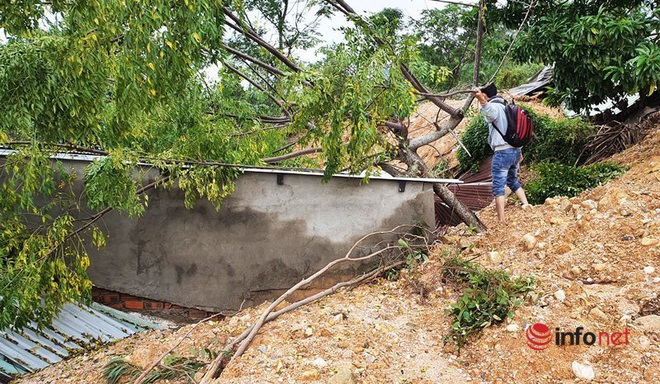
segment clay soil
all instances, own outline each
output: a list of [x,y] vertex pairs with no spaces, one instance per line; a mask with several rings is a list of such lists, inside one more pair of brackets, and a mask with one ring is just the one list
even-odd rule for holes
[[[592,366],[596,383],[652,383],[660,381],[660,331],[655,324],[641,323],[639,317],[658,315],[660,283],[660,127],[656,126],[643,142],[613,157],[611,161],[631,167],[622,177],[573,198],[554,198],[529,210],[522,210],[513,199],[507,205],[508,226],[497,225],[492,205],[478,214],[489,229],[485,234],[475,234],[461,226],[450,229],[434,247],[430,258],[414,275],[406,274],[394,282],[381,278],[352,290],[342,291],[287,314],[265,325],[244,355],[232,361],[223,372],[217,383],[446,383],[463,382],[486,383],[570,383],[586,381],[577,377],[572,368],[574,362]],[[532,275],[536,280],[535,290],[516,311],[512,319],[489,327],[459,351],[444,341],[452,321],[444,312],[461,293],[457,288],[443,283],[441,277],[442,265],[448,254],[456,250],[487,268],[507,269],[513,277]],[[150,331],[51,366],[42,371],[23,378],[20,383],[104,383],[100,370],[112,358],[121,357],[144,368],[181,340],[193,324],[176,330]],[[209,362],[204,351],[220,351],[223,345],[253,323],[268,303],[256,308],[250,308],[220,321],[209,321],[198,325],[174,352],[181,356],[194,356]],[[628,332],[628,342],[620,345],[558,346],[553,344],[541,351],[532,350],[526,343],[525,329],[538,321],[566,332],[581,326],[587,332]],[[532,248],[522,241],[525,236],[536,241]],[[170,383],[191,383],[188,378]]]

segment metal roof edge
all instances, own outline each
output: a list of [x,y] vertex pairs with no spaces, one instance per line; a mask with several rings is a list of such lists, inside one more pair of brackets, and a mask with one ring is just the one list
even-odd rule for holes
[[[251,166],[227,164],[225,165],[238,168],[247,173],[259,173],[284,174],[321,177],[324,176],[323,171],[312,169],[298,170],[294,170],[286,168],[268,167]],[[377,180],[431,183],[456,184],[462,184],[463,181],[456,179],[434,178],[421,178],[385,176],[370,175],[368,180]],[[51,156],[51,158],[63,160],[80,161],[89,162],[106,157],[99,155],[82,154],[70,153],[58,153]],[[331,176],[335,178],[364,179],[365,177],[364,173],[358,174],[338,173]],[[0,148],[0,156],[8,156],[16,152],[16,150]],[[145,163],[138,163],[137,165],[151,166],[153,164]]]

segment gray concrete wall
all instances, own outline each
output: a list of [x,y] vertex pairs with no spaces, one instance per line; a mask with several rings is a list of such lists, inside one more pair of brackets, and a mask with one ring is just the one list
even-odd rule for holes
[[[120,212],[111,212],[97,223],[108,235],[107,246],[99,250],[89,246],[90,262],[89,275],[93,283],[98,287],[190,307],[216,311],[236,310],[242,305],[258,304],[277,295],[337,258],[344,257],[357,240],[369,233],[392,229],[398,225],[426,223],[433,227],[435,221],[432,184],[418,180],[407,181],[402,192],[398,180],[370,179],[369,184],[361,184],[361,179],[337,177],[324,184],[319,175],[301,174],[284,174],[279,185],[277,174],[260,171],[248,171],[237,178],[235,194],[225,199],[219,212],[203,198],[192,211],[184,207],[183,192],[175,187],[168,190],[149,190],[149,206],[142,217],[130,218]],[[374,266],[376,260],[365,265],[344,264],[308,288],[315,290],[332,286],[339,278],[348,278]],[[90,161],[61,159],[65,168],[77,174],[79,191],[84,168]],[[352,256],[368,254],[380,248],[383,236],[372,238],[361,247],[357,248]]]
[[[284,175],[282,186],[277,184],[275,174],[245,173],[237,179],[235,193],[224,201],[219,212],[207,201],[199,201],[195,209],[189,210],[183,206],[183,193],[178,189],[150,191],[149,206],[143,217],[131,219],[122,214],[112,213],[103,222],[110,235],[106,247],[99,251],[92,251],[89,274],[94,284],[100,287],[158,300],[213,310],[235,310],[246,300],[245,305],[257,304],[276,295],[324,266],[332,260],[344,256],[358,239],[371,232],[391,229],[401,224],[434,223],[433,193],[430,184],[408,181],[404,192],[400,192],[397,181],[373,180],[362,186],[359,179],[335,178],[323,185],[319,176],[297,175]],[[337,278],[355,274],[359,267],[353,264],[336,270],[312,288],[328,287]],[[357,253],[366,254],[376,249],[373,240],[369,247],[357,249]]]

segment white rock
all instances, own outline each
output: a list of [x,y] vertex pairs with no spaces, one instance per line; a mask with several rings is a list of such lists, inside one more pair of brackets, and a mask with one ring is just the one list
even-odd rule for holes
[[506,329],[509,332],[515,332],[519,331],[520,328],[519,328],[518,324],[512,323],[507,326]]
[[650,340],[646,335],[645,337],[644,335],[639,338],[639,345],[641,349],[646,349],[650,347]]
[[566,297],[565,291],[561,289],[554,293],[554,296],[558,301],[563,302],[565,301]]
[[502,262],[503,260],[503,258],[500,252],[495,251],[491,251],[490,253],[489,251],[489,258],[492,263],[498,264]]
[[523,236],[522,240],[523,244],[523,248],[527,251],[533,250],[537,243],[537,239],[536,238],[533,234],[529,233]]
[[651,332],[660,332],[660,315],[646,315],[648,316],[638,317],[634,322],[634,324],[644,331]]
[[324,359],[320,357],[316,357],[316,358],[312,360],[311,364],[319,368],[323,368],[328,366],[328,364]]
[[641,239],[640,242],[643,246],[653,246],[657,244],[658,244],[659,240],[654,238],[646,237],[645,237]]
[[647,274],[653,274],[651,273],[655,272],[655,268],[652,266],[646,266],[644,269],[644,273]]
[[572,361],[572,370],[576,377],[582,379],[589,381],[595,379],[595,374],[592,366],[588,365],[582,364],[576,361]]
[[597,209],[598,205],[598,203],[594,201],[589,199],[590,200],[585,200],[580,204],[584,207],[591,210],[592,209]]

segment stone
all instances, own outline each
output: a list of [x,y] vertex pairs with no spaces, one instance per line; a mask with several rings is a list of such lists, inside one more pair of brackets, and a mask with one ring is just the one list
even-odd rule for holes
[[495,251],[491,251],[490,253],[489,251],[489,258],[492,263],[498,264],[502,262],[503,260],[503,258],[500,252]]
[[545,201],[545,205],[555,205],[559,203],[561,201],[557,198],[548,197]]
[[588,364],[582,364],[576,361],[572,361],[572,370],[575,376],[578,378],[589,381],[593,380],[595,378],[595,374],[594,370],[592,366]]
[[660,332],[660,315],[648,315],[646,316],[638,317],[634,322],[634,324],[644,331],[649,332]]
[[589,318],[602,323],[608,323],[610,320],[609,316],[597,307],[595,307],[589,311]]
[[579,266],[575,266],[571,268],[571,274],[573,274],[575,276],[581,275],[582,271]]
[[646,237],[645,237],[640,240],[641,245],[646,246],[653,246],[658,244],[659,240],[654,238]]
[[647,336],[643,335],[639,338],[639,345],[641,349],[647,349],[649,348],[651,344],[650,340]]
[[599,208],[598,207],[598,203],[590,199],[582,201],[581,205],[586,208],[590,210]]
[[607,267],[607,265],[603,263],[597,263],[599,264],[595,264],[593,268],[594,268],[595,271],[599,272],[604,271]]
[[650,274],[654,273],[655,269],[653,266],[647,266],[643,269],[645,274]]
[[518,332],[520,328],[518,324],[512,323],[513,324],[509,324],[506,328],[506,331],[511,332]]
[[336,373],[328,379],[328,384],[356,384],[353,364],[350,362],[341,362],[335,367]]
[[533,234],[529,233],[524,235],[522,239],[523,245],[524,250],[527,251],[533,250],[537,243],[537,239],[536,238]]
[[309,371],[304,371],[300,376],[300,380],[318,380],[320,377],[320,375],[318,371],[316,370],[307,370]]
[[328,364],[324,359],[320,357],[315,357],[317,358],[313,359],[311,363],[315,366],[319,368],[324,368],[328,366]]
[[598,202],[598,212],[604,212],[617,207],[622,203],[620,202],[628,197],[628,196],[624,191],[618,188],[610,188],[605,194]]
[[566,297],[565,291],[561,289],[554,293],[554,297],[559,301],[563,303],[565,301]]
[[564,223],[564,221],[561,217],[555,216],[550,219],[550,223],[556,225],[560,225]]

